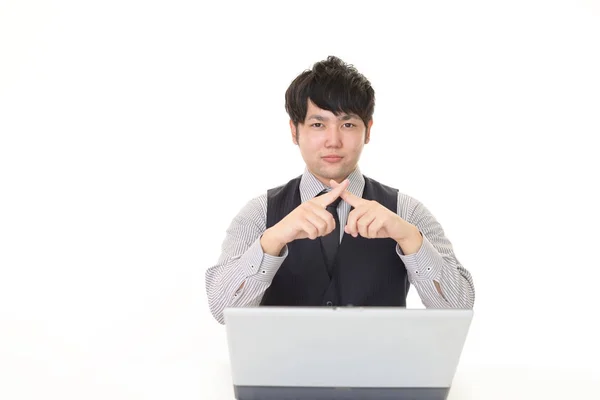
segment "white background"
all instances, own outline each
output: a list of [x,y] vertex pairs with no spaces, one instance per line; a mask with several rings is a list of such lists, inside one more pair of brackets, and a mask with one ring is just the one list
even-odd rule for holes
[[[464,398],[483,398],[476,393],[498,393],[500,370],[507,380],[556,393],[565,375],[597,388],[600,355],[598,315],[600,197],[598,193],[600,114],[600,4],[596,1],[411,2],[391,6],[389,2],[248,2],[207,4],[197,1],[0,1],[0,399],[216,399],[229,388],[225,330],[208,313],[203,273],[217,260],[226,226],[249,199],[302,173],[302,158],[290,138],[284,106],[284,91],[297,74],[331,54],[353,64],[373,82],[377,101],[371,140],[360,163],[363,173],[421,200],[442,223],[460,261],[472,272],[476,286],[476,316],[464,351],[457,388]],[[408,307],[422,307],[413,290]]]

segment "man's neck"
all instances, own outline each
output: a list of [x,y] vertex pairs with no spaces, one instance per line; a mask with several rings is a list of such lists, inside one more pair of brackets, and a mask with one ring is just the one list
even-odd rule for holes
[[355,170],[355,169],[350,173],[342,177],[330,178],[325,178],[315,174],[309,169],[308,168],[309,173],[310,173],[325,186],[327,187],[331,187],[330,183],[330,179],[333,179],[335,182],[340,183],[349,177]]

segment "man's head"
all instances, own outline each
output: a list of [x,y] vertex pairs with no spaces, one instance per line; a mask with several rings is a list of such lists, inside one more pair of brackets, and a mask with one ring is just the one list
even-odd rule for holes
[[294,79],[285,94],[286,110],[290,118],[290,125],[293,142],[299,146],[303,158],[309,170],[322,182],[329,186],[329,180],[333,179],[339,182],[346,178],[356,167],[364,145],[369,142],[375,101],[374,91],[369,81],[352,66],[345,63],[337,57],[331,56],[326,60],[315,63],[311,70],[307,70]]

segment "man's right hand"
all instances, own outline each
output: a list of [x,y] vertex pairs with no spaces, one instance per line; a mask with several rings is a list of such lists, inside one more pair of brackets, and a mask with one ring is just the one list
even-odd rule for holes
[[327,235],[335,229],[335,222],[333,217],[325,208],[338,198],[341,194],[350,185],[347,179],[327,193],[304,202],[291,212],[278,223],[265,231],[261,239],[261,245],[265,253],[275,256],[279,256],[282,248],[289,243],[295,240],[308,238],[313,240],[319,237]]

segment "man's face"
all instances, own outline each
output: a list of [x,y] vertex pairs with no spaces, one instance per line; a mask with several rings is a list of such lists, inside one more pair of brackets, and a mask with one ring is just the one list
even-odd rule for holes
[[340,182],[348,176],[357,166],[364,144],[368,144],[372,119],[367,128],[359,116],[353,115],[341,114],[336,117],[332,112],[321,109],[309,100],[305,122],[298,124],[298,141],[296,141],[296,128],[290,120],[293,142],[299,146],[302,156],[310,172],[314,175],[323,183],[328,186],[330,178]]

